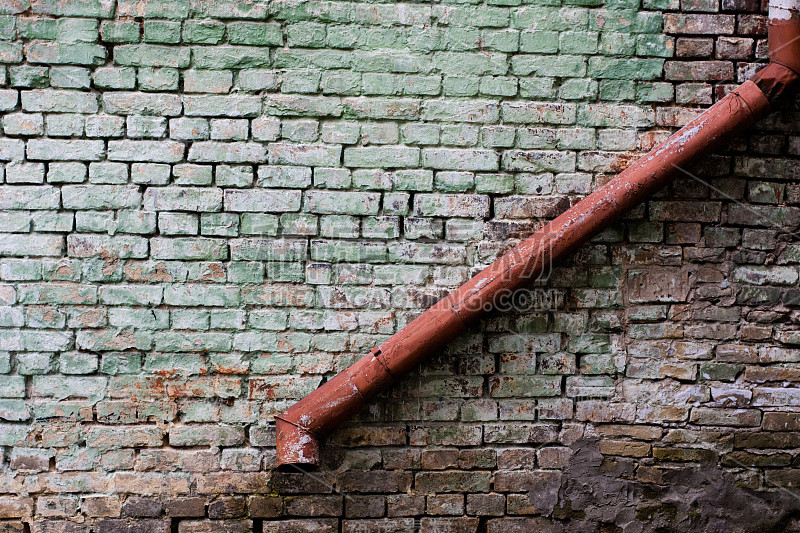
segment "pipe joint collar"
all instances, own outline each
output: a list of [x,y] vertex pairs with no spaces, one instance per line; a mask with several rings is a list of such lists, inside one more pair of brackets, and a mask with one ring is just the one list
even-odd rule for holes
[[320,447],[318,439],[305,429],[276,416],[276,436],[277,464],[278,468],[313,469],[319,466],[319,455]]
[[774,61],[769,63],[766,67],[755,74],[750,80],[756,84],[773,108],[777,108],[787,99],[795,95],[800,75],[794,70],[778,62]]

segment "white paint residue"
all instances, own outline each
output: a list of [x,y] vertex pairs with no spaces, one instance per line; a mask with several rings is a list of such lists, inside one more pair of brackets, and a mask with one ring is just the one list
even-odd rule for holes
[[305,462],[309,460],[313,463],[313,458],[309,458],[305,457],[304,452],[304,447],[309,444],[313,443],[313,439],[305,432],[299,432],[300,434],[295,452],[298,462]]
[[778,7],[773,7],[772,4],[769,8],[769,18],[772,20],[787,20],[791,19],[791,10],[785,9]]
[[769,16],[771,19],[782,20],[786,20],[791,18],[792,11],[800,11],[800,0],[769,0]]
[[676,135],[675,142],[682,146],[695,135],[701,130],[702,124],[698,124],[693,127],[689,128],[684,128],[685,131],[679,132],[677,137]]
[[474,288],[476,293],[477,292],[492,279],[491,277],[491,279],[487,277],[480,280],[476,283]]

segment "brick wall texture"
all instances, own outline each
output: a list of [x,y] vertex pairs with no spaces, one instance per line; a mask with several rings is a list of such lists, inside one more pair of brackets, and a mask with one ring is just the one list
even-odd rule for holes
[[545,279],[530,283],[511,309],[492,313],[329,437],[323,446],[323,467],[316,473],[276,472],[274,415],[361,356],[540,225],[605,181],[755,72],[767,59],[765,7],[753,0],[476,0],[419,3],[277,0],[0,0],[0,438],[0,533],[202,532],[317,533],[439,533],[747,531],[798,531],[800,511],[800,240],[800,116],[796,102],[680,175],[678,181],[586,245]]

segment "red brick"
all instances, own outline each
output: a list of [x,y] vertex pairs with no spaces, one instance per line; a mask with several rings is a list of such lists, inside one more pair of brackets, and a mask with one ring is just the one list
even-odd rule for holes
[[477,533],[479,525],[479,519],[467,517],[453,518],[430,518],[426,517],[421,520],[420,533]]
[[416,474],[415,483],[416,490],[425,493],[458,492],[488,492],[490,487],[491,474],[486,472],[443,471],[441,472],[421,472]]
[[639,442],[611,440],[602,440],[599,444],[600,452],[605,455],[623,456],[632,457],[645,457],[649,455],[650,451],[650,444]]
[[295,519],[291,520],[269,521],[263,522],[263,533],[336,533],[339,531],[337,519]]
[[514,518],[509,517],[490,520],[487,525],[487,533],[529,533],[533,532],[540,533],[554,533],[562,531],[562,527],[559,522],[545,517],[523,518]]
[[662,448],[658,447],[653,449],[653,458],[657,461],[684,462],[707,462],[716,461],[717,457],[717,453],[712,450],[697,448]]
[[554,488],[560,486],[562,473],[558,471],[543,470],[539,471],[531,471],[522,470],[518,471],[498,471],[495,475],[495,490],[502,492],[517,492],[542,491]]
[[676,56],[683,58],[710,58],[713,52],[714,42],[712,38],[695,38],[683,37],[676,40]]
[[337,516],[341,515],[343,507],[343,500],[341,495],[311,495],[307,496],[290,496],[285,499],[286,514],[300,516]]
[[666,79],[672,81],[726,81],[735,79],[733,63],[726,61],[667,61],[664,67]]
[[733,34],[735,25],[735,17],[731,15],[686,14],[666,14],[664,17],[664,31],[668,33],[683,34]]
[[348,471],[337,474],[337,487],[341,490],[348,493],[353,492],[406,492],[410,488],[412,480],[412,476],[410,472],[377,471]]
[[349,495],[344,499],[345,507],[344,515],[348,518],[372,518],[384,516],[385,504],[385,496],[367,495]]
[[735,60],[752,58],[754,43],[753,39],[749,38],[735,37],[720,37],[717,39],[716,54],[716,59],[733,59]]

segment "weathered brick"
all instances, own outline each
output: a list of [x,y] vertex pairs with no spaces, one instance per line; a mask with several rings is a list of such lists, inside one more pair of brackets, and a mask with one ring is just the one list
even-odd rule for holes
[[106,209],[135,208],[141,206],[142,196],[137,187],[121,185],[69,185],[62,187],[62,202],[64,207],[68,209]]
[[490,474],[483,472],[446,471],[448,472],[421,472],[415,475],[415,487],[422,492],[438,493],[455,492],[471,492],[475,493],[484,492],[489,492],[490,480]]
[[59,206],[60,198],[59,189],[48,186],[2,186],[0,189],[0,208],[10,210],[31,209],[35,210],[44,209],[57,209]]
[[667,80],[675,80],[680,81],[685,80],[696,81],[705,80],[722,81],[734,79],[734,73],[733,64],[728,61],[693,61],[689,62],[675,61],[668,61],[664,66],[665,76]]
[[464,195],[452,194],[448,195],[438,194],[419,194],[415,196],[414,211],[415,216],[430,216],[484,218],[488,218],[490,204],[488,196],[480,195]]
[[197,142],[193,143],[189,151],[188,159],[192,161],[210,163],[262,163],[267,161],[267,152],[264,146],[258,143],[244,142],[231,142],[229,143],[208,141],[210,142]]
[[148,306],[157,305],[161,302],[162,294],[162,287],[136,286],[114,285],[116,286],[105,286],[100,288],[99,295],[101,302],[113,305],[135,305]]
[[84,140],[32,139],[28,141],[26,153],[28,158],[34,160],[88,160],[92,161],[102,159],[105,149],[103,141]]
[[251,238],[247,239],[238,239],[231,241],[231,257],[235,260],[288,261],[298,261],[306,258],[306,242],[301,240],[278,239],[266,239]]
[[552,172],[570,172],[575,170],[576,164],[576,157],[574,153],[570,152],[542,151],[521,151],[515,150],[504,152],[502,158],[502,169],[510,171],[541,172],[551,171]]
[[237,304],[239,299],[239,291],[237,287],[229,286],[209,286],[197,284],[187,284],[185,285],[173,285],[166,288],[164,294],[164,302],[169,305],[186,306],[232,306]]
[[6,161],[19,160],[24,159],[25,149],[25,143],[21,140],[4,139],[0,141],[0,160]]
[[130,115],[176,116],[182,112],[182,105],[180,97],[172,94],[156,93],[124,92],[105,93],[102,98],[105,109],[108,113]]
[[295,519],[276,521],[269,521],[265,524],[264,533],[290,533],[294,532],[301,533],[335,533],[338,529],[338,520],[334,519],[323,519],[318,518],[314,519]]
[[493,101],[475,101],[463,102],[444,100],[427,101],[423,106],[422,119],[428,121],[468,122],[477,123],[493,123],[498,121],[500,114],[499,105]]
[[107,383],[107,379],[103,377],[78,377],[34,376],[33,381],[33,396],[60,399],[71,397],[87,398],[97,400],[104,396]]
[[15,113],[4,116],[2,124],[4,132],[8,135],[40,135],[44,133],[44,121],[41,114]]
[[154,238],[150,240],[150,256],[155,259],[203,260],[223,260],[228,258],[228,250],[226,242],[220,239],[214,239],[195,237],[189,238]]
[[214,425],[178,425],[172,427],[169,432],[169,441],[172,446],[192,446],[203,445],[226,446],[236,446],[241,445],[244,441],[244,433],[243,428],[234,426]]
[[225,209],[230,211],[239,212],[275,212],[296,211],[300,209],[301,199],[301,191],[285,190],[276,191],[265,189],[253,189],[251,190],[226,190],[224,199]]
[[406,147],[380,146],[373,147],[353,148],[346,148],[344,152],[344,162],[346,166],[377,168],[415,167],[419,165],[420,150],[418,148]]
[[463,264],[465,256],[465,251],[463,247],[444,244],[414,243],[401,243],[389,245],[389,260],[393,262],[414,263],[432,263],[455,264]]
[[190,58],[190,50],[187,48],[179,48],[159,45],[147,44],[127,44],[114,47],[114,53],[113,57],[116,64],[126,66],[149,67],[163,67],[184,68],[189,66]]
[[361,215],[377,214],[380,203],[380,194],[361,192],[357,193],[326,191],[310,191],[306,193],[306,202],[307,208],[311,213],[330,214],[335,214],[337,213]]
[[[131,89],[135,88],[136,82],[136,73],[134,68],[120,68],[102,67],[95,70],[92,75],[92,79],[96,87],[104,89]],[[107,99],[110,95],[104,95],[104,104],[108,107]]]
[[32,515],[33,511],[33,498],[5,496],[0,499],[0,518],[13,518],[28,517]]
[[29,43],[25,48],[25,55],[30,63],[63,64],[90,65],[102,65],[106,59],[106,49],[100,45],[85,43],[55,43]]
[[64,113],[96,113],[99,107],[96,95],[92,93],[85,92],[61,90],[41,89],[42,90],[22,91],[21,96],[22,109],[31,112]]
[[98,256],[126,258],[146,258],[148,253],[148,242],[146,238],[122,235],[117,236],[82,234],[72,234],[67,236],[67,252],[70,257],[94,257]]
[[698,408],[692,408],[691,421],[698,424],[703,425],[740,426],[759,426],[761,423],[761,412],[754,409],[732,409],[710,408]]
[[[218,46],[214,47],[192,47],[192,60],[194,67],[202,69],[242,69],[268,67],[271,63],[270,55],[268,48],[241,46]],[[188,52],[188,48],[182,50]],[[175,65],[179,66],[189,66],[187,65]]]
[[171,211],[210,212],[221,211],[223,203],[223,190],[218,188],[182,187],[151,187],[146,190],[143,201],[143,207],[148,210],[155,211]]
[[577,109],[574,104],[541,103],[529,102],[504,102],[502,106],[503,118],[505,122],[516,123],[545,124],[570,124],[575,122]]
[[261,110],[261,98],[253,96],[221,96],[200,95],[196,96],[183,96],[183,103],[186,116],[216,116],[239,117],[248,117],[257,116]]
[[735,22],[735,17],[731,15],[695,14],[667,14],[664,20],[664,29],[666,32],[679,34],[733,34]]
[[138,161],[172,163],[182,161],[185,148],[183,144],[178,142],[172,141],[123,140],[121,141],[109,141],[108,146],[108,159],[118,161]]
[[464,171],[471,170],[498,170],[498,156],[496,152],[489,150],[449,149],[427,148],[423,150],[423,165],[434,169],[455,170],[460,170]]

